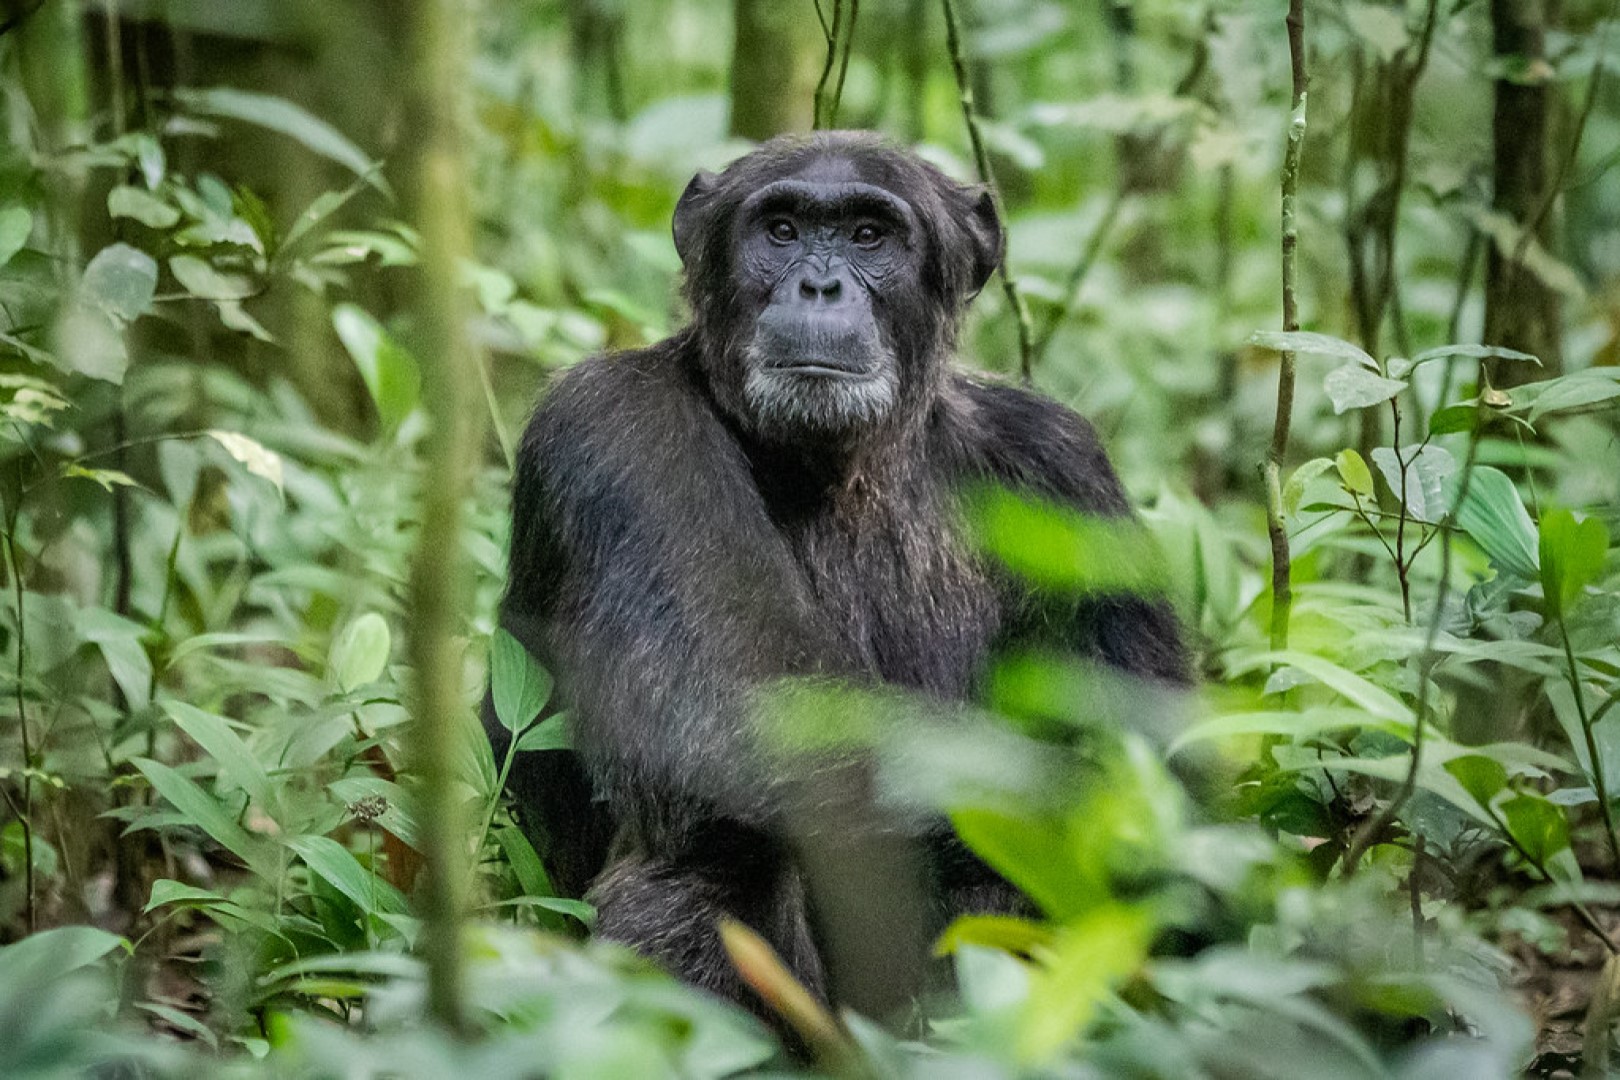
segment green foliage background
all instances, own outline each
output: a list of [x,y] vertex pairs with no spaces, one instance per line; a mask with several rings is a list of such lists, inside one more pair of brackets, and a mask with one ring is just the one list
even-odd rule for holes
[[[1291,90],[1284,4],[1274,0],[960,0],[965,72],[1009,224],[1009,269],[1029,307],[1038,387],[1096,421],[1164,557],[1144,568],[1141,537],[989,494],[976,505],[975,532],[988,552],[1051,590],[1164,589],[1196,640],[1205,686],[1180,697],[1053,655],[1003,657],[982,711],[942,718],[907,700],[789,693],[769,715],[771,737],[802,750],[873,755],[889,805],[947,813],[968,843],[1036,901],[1036,917],[961,920],[939,942],[957,981],[897,1028],[808,1008],[814,1064],[786,1056],[765,1026],[588,937],[590,906],[558,897],[498,795],[509,761],[492,761],[472,709],[486,679],[525,749],[563,745],[546,674],[494,629],[514,435],[549,377],[589,353],[655,341],[682,321],[668,217],[688,177],[744,153],[751,137],[810,124],[820,71],[834,71],[839,124],[885,130],[964,180],[977,176],[938,3],[822,0],[845,31],[830,53],[812,0],[542,0],[474,6],[290,0],[0,3],[0,556],[0,1073],[33,1077],[119,1066],[139,1075],[706,1076],[805,1069],[887,1076],[1416,1077],[1602,1074],[1611,1062],[1620,934],[1620,562],[1620,98],[1614,4],[1305,3],[1310,85],[1297,216],[1299,333],[1282,333],[1278,202]],[[435,378],[472,382],[490,434],[464,490],[450,653],[466,705],[432,749],[468,835],[448,853],[472,883],[459,941],[461,1036],[425,1018],[445,976],[424,966],[421,858],[434,852],[412,754],[411,581],[445,556],[418,546]],[[464,108],[471,247],[447,270],[422,267],[423,98]],[[1297,355],[1298,391],[1274,519],[1292,539],[1287,642],[1273,640],[1264,462],[1274,423],[1279,350]],[[1016,378],[1019,329],[1000,288],[979,297],[962,339],[962,362]],[[467,298],[468,369],[425,347],[433,283]],[[476,40],[464,66],[446,42],[409,33],[423,10],[462,19]]]

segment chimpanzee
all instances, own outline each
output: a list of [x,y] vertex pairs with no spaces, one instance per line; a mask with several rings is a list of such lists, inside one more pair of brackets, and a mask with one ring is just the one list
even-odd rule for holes
[[[1080,596],[1058,613],[985,563],[961,535],[958,496],[964,485],[995,483],[1086,514],[1128,516],[1126,497],[1093,430],[1078,414],[1027,391],[953,369],[959,315],[1000,263],[1004,237],[992,197],[870,134],[842,132],[774,139],[717,174],[698,173],[679,200],[672,223],[692,324],[658,345],[582,361],[552,387],[526,430],[517,463],[504,624],[556,674],[576,750],[519,755],[510,783],[521,821],[538,837],[556,886],[576,894],[589,885],[603,936],[629,944],[689,981],[751,1005],[718,942],[716,918],[729,914],[761,933],[815,992],[827,992],[814,910],[792,842],[783,777],[751,737],[755,692],[785,678],[808,677],[896,688],[944,701],[971,700],[994,649],[1035,630],[1143,678],[1181,682],[1188,660],[1172,614],[1162,602],[1128,596]],[[953,842],[938,846],[932,897],[943,915],[1016,906],[1013,890]],[[501,755],[508,736],[485,704],[486,726]]]

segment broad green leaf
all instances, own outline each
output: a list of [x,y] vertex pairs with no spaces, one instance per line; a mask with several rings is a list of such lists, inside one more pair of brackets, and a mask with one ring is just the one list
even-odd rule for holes
[[352,304],[339,304],[333,309],[332,320],[335,331],[359,370],[382,420],[389,427],[397,426],[418,404],[420,389],[420,376],[414,358],[388,336],[369,313]]
[[1562,618],[1586,588],[1602,574],[1610,539],[1601,520],[1593,516],[1578,521],[1569,510],[1560,508],[1545,513],[1540,523],[1540,575],[1544,593],[1553,617]]
[[1343,484],[1347,490],[1364,497],[1370,497],[1374,494],[1373,479],[1370,471],[1364,460],[1356,450],[1347,448],[1339,452],[1335,457],[1334,461]]
[[98,251],[86,268],[80,284],[82,297],[121,322],[132,321],[150,309],[158,278],[157,264],[149,254],[125,244],[116,243]]
[[1480,410],[1477,404],[1465,402],[1446,406],[1435,411],[1429,418],[1428,428],[1430,435],[1448,434],[1475,430],[1478,425]]
[[273,813],[278,806],[267,770],[224,718],[208,713],[185,702],[168,699],[162,702],[162,707],[180,728],[215,760],[220,777],[245,792],[264,812]]
[[1506,769],[1500,762],[1481,754],[1469,754],[1448,760],[1443,766],[1482,807],[1488,808],[1496,795],[1506,788],[1508,781]]
[[353,854],[336,841],[326,836],[301,836],[285,840],[286,846],[296,854],[314,871],[368,914],[390,913],[407,914],[408,904],[398,889],[361,865]]
[[177,101],[191,112],[243,121],[289,136],[317,154],[339,163],[386,192],[387,187],[371,158],[337,129],[284,98],[225,87],[207,88],[178,88],[172,92]]
[[1456,523],[1485,553],[1492,563],[1522,579],[1533,581],[1540,576],[1539,546],[1536,527],[1525,508],[1511,479],[1499,470],[1488,466],[1475,466],[1465,498],[1456,511]]
[[271,482],[279,492],[283,491],[283,463],[281,457],[255,440],[243,434],[215,429],[208,431],[208,435],[223,447],[230,456],[240,463],[252,474]]
[[1571,411],[1611,401],[1620,397],[1620,368],[1605,367],[1584,369],[1555,379],[1518,388],[1516,392],[1521,398],[1533,395],[1527,417],[1532,422],[1549,413]]
[[950,818],[963,842],[977,855],[1027,895],[1047,913],[1060,919],[1088,910],[1100,900],[1100,883],[1091,880],[1077,867],[1064,822],[1056,818],[1034,821],[989,808],[957,808]]
[[1413,721],[1412,711],[1396,697],[1364,677],[1325,658],[1299,650],[1260,652],[1232,664],[1231,674],[1235,675],[1252,670],[1285,665],[1298,669],[1370,713],[1377,718],[1409,729]]
[[1283,489],[1282,496],[1283,506],[1285,514],[1291,516],[1296,514],[1307,485],[1333,467],[1333,460],[1325,458],[1316,458],[1303,463],[1291,474]]
[[181,286],[196,298],[213,302],[234,302],[249,298],[255,294],[256,288],[251,280],[244,275],[221,272],[205,259],[192,255],[177,255],[169,259],[169,269]]
[[1388,401],[1407,388],[1407,382],[1386,378],[1357,362],[1339,367],[1328,373],[1324,381],[1324,387],[1336,414],[1380,404]]
[[517,879],[520,887],[526,896],[551,896],[556,893],[542,862],[529,841],[519,828],[509,826],[494,829],[494,835]]
[[[1450,453],[1438,446],[1428,444],[1403,447],[1399,459],[1394,450],[1388,447],[1376,447],[1371,452],[1373,462],[1397,498],[1404,496],[1404,503],[1411,518],[1424,523],[1437,523],[1445,516],[1450,503],[1445,481],[1456,471],[1456,463]],[[1404,470],[1400,459],[1405,461]]]
[[216,799],[190,780],[164,764],[137,756],[132,762],[160,795],[176,807],[187,821],[202,830],[262,877],[273,879],[277,870],[262,838],[249,833],[236,822],[235,816]]
[[131,218],[153,229],[166,229],[176,224],[182,216],[177,208],[145,189],[126,185],[122,185],[112,189],[107,195],[107,208],[110,216]]
[[1350,342],[1328,335],[1310,332],[1257,331],[1249,338],[1251,344],[1276,351],[1291,351],[1302,354],[1323,356],[1357,364],[1375,373],[1379,371],[1378,363],[1367,352]]
[[410,806],[407,793],[400,785],[377,776],[360,775],[345,778],[333,782],[328,789],[334,797],[344,803],[352,814],[357,814],[364,810],[365,816],[415,850],[423,850],[422,830]]
[[33,977],[59,977],[95,962],[119,947],[128,951],[132,948],[123,937],[94,927],[74,925],[58,927],[39,931],[11,945],[0,947],[0,970],[9,974],[27,972]]
[[1168,569],[1155,543],[1139,523],[1129,519],[1082,514],[1049,502],[1031,499],[1005,489],[987,488],[974,492],[968,503],[968,514],[976,542],[1018,575],[1044,588],[1079,594],[1109,594],[1156,595],[1163,593],[1169,581]]
[[87,607],[79,610],[75,617],[75,629],[83,639],[95,643],[100,650],[111,674],[133,707],[144,708],[150,700],[153,680],[153,666],[142,640],[147,630],[139,624],[100,607]]
[[368,612],[349,623],[333,641],[328,662],[328,671],[340,689],[346,693],[375,680],[382,674],[391,652],[391,635],[388,625],[380,614]]
[[567,714],[558,713],[527,729],[517,740],[516,749],[520,751],[546,751],[571,749],[572,743],[567,727]]
[[32,214],[26,207],[10,206],[0,210],[0,267],[5,266],[25,245],[32,231]]
[[1500,808],[1500,814],[1514,840],[1539,864],[1543,865],[1569,846],[1570,836],[1568,821],[1563,809],[1539,796],[1523,793],[1503,802]]
[[523,731],[535,718],[550,698],[553,680],[516,638],[503,629],[497,629],[490,640],[490,669],[491,691],[497,717],[506,728],[514,733]]
[[102,307],[86,302],[71,302],[63,305],[56,323],[53,343],[54,355],[24,353],[37,362],[52,362],[66,371],[117,384],[122,384],[129,362],[128,351],[121,322]]
[[158,907],[173,903],[186,904],[211,903],[223,902],[226,898],[217,892],[192,886],[172,879],[159,879],[153,883],[147,903],[142,909],[143,913],[151,911]]
[[1049,925],[1031,919],[1001,915],[965,915],[955,918],[933,947],[936,956],[956,954],[960,957],[962,951],[984,952],[989,949],[1028,954],[1047,943],[1053,930]]
[[1146,958],[1155,927],[1152,919],[1140,908],[1111,903],[1058,930],[1033,979],[1027,1005],[1022,1011],[1016,1050],[1021,1061],[1034,1064],[1050,1058],[1081,1034],[1115,984],[1138,969]]
[[1541,361],[1534,355],[1503,347],[1471,344],[1450,344],[1427,350],[1414,357],[1411,362],[1412,367],[1438,359],[1454,356],[1473,359],[1493,359],[1532,363],[1540,366]]

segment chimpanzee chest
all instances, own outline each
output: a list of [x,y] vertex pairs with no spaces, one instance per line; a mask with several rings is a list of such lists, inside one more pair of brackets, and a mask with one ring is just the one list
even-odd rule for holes
[[988,575],[960,538],[942,525],[951,517],[925,505],[904,513],[893,507],[866,508],[864,513],[849,515],[830,513],[804,522],[788,536],[814,601],[833,633],[842,639],[857,667],[880,681],[950,699],[973,697],[1001,618],[1001,604]]

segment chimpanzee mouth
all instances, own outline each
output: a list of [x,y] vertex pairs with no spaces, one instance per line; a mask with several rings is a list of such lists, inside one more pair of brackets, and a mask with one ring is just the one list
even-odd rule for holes
[[795,375],[842,380],[858,380],[870,377],[872,372],[867,369],[826,362],[795,362],[793,363],[781,363],[770,365],[770,370]]

